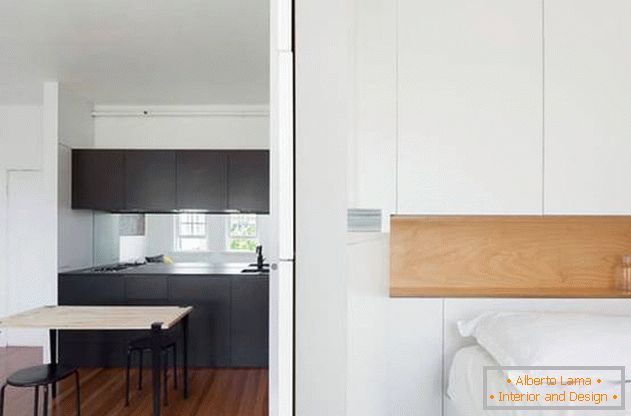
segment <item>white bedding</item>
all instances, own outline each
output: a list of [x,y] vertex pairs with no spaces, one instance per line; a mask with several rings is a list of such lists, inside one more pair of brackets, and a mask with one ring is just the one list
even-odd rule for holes
[[[481,347],[477,345],[460,349],[454,358],[450,371],[448,383],[447,400],[451,400],[458,411],[458,415],[446,414],[446,416],[580,416],[592,416],[596,415],[615,416],[631,416],[631,410],[622,411],[584,410],[580,411],[566,410],[483,410],[483,366],[498,366],[497,362]],[[496,374],[493,378],[493,372],[489,372],[488,386],[490,391],[506,390],[505,378]],[[630,397],[631,389],[629,384],[626,384],[626,398]]]
[[[464,337],[473,337],[501,366],[623,366],[631,369],[631,316],[625,315],[566,312],[518,312],[496,311],[485,313],[473,319],[458,322],[459,333]],[[610,371],[600,376],[611,381],[620,379],[620,372]]]

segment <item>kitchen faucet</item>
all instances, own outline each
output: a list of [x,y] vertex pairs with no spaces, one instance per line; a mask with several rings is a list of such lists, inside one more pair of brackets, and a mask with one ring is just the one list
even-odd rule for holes
[[256,248],[257,260],[257,269],[259,270],[263,270],[264,266],[263,247],[262,245],[258,245]]

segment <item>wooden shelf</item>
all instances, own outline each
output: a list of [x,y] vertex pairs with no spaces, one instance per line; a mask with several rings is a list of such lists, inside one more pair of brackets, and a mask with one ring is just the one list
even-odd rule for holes
[[622,257],[631,253],[631,216],[396,216],[391,218],[390,251],[390,294],[394,297],[514,297],[547,298],[631,298],[631,294],[616,289],[617,276],[621,275]]
[[631,293],[614,288],[578,288],[574,289],[562,288],[495,288],[447,287],[443,288],[433,287],[390,287],[390,297],[429,297],[464,298],[468,297],[475,298],[479,297],[518,298],[631,298]]

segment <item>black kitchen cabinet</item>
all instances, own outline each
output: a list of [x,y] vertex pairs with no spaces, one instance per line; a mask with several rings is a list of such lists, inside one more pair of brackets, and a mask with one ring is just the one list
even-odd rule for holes
[[189,320],[189,333],[191,334],[189,342],[191,367],[231,367],[230,348],[230,293],[231,277],[184,276],[179,275],[170,279],[169,289],[170,293],[170,303],[178,305],[192,305],[194,309]]
[[[59,275],[59,305],[160,305],[193,306],[193,311],[189,319],[189,362],[192,367],[212,368],[233,367],[268,367],[268,347],[269,281],[268,276],[159,274],[153,275],[113,273],[109,274],[71,273]],[[59,331],[60,362],[85,367],[124,367],[127,345],[131,339],[147,336],[147,331]],[[172,331],[181,331],[178,325]]]
[[114,212],[132,212],[159,213],[189,210],[212,212],[236,212],[269,214],[269,152],[265,150],[110,150],[83,149],[73,151],[73,173],[72,206],[76,209],[90,209]]
[[126,300],[125,278],[123,275],[113,274],[103,275],[105,274],[84,274],[82,275],[67,275],[59,279],[58,288],[58,299],[60,305],[102,305],[107,306],[126,305]]
[[265,150],[251,150],[249,151],[232,151],[228,153],[228,172],[227,176],[228,188],[228,208],[247,213],[269,213],[269,152]]
[[[59,359],[60,363],[86,367],[121,367],[125,364],[126,343],[138,334],[125,331],[59,331]],[[69,275],[59,279],[58,295],[59,305],[93,305],[118,306],[126,304],[125,291],[125,276],[119,275],[111,275],[96,274],[92,275]]]
[[228,209],[227,194],[227,153],[220,151],[185,151],[177,151],[177,208],[183,210],[198,210],[221,211]]
[[166,212],[173,211],[176,206],[176,155],[174,151],[158,150],[132,150],[126,152],[126,167],[125,171],[126,187],[126,201],[125,210],[129,211],[150,212]]
[[246,367],[264,367],[268,366],[269,338],[269,319],[268,315],[269,307],[269,279],[262,279],[258,277],[235,277],[232,282],[231,331],[231,357],[235,366]]
[[73,150],[72,155],[72,209],[123,210],[125,206],[125,152],[120,150]]
[[168,283],[168,279],[166,275],[155,276],[153,275],[128,275],[125,280],[126,296],[126,304],[131,305],[145,306],[160,305],[169,305]]

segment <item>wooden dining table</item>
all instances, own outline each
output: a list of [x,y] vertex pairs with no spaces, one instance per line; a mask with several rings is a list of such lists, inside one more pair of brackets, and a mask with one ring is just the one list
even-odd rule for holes
[[[153,416],[160,416],[161,410],[161,347],[159,341],[162,332],[181,325],[182,331],[183,351],[184,397],[188,399],[188,319],[193,307],[165,306],[45,306],[30,310],[0,319],[0,328],[17,328],[48,329],[50,341],[50,360],[51,364],[57,364],[57,343],[59,330],[78,330],[82,331],[99,330],[148,330],[151,335],[153,406]],[[56,397],[56,385],[52,385],[52,396]]]

